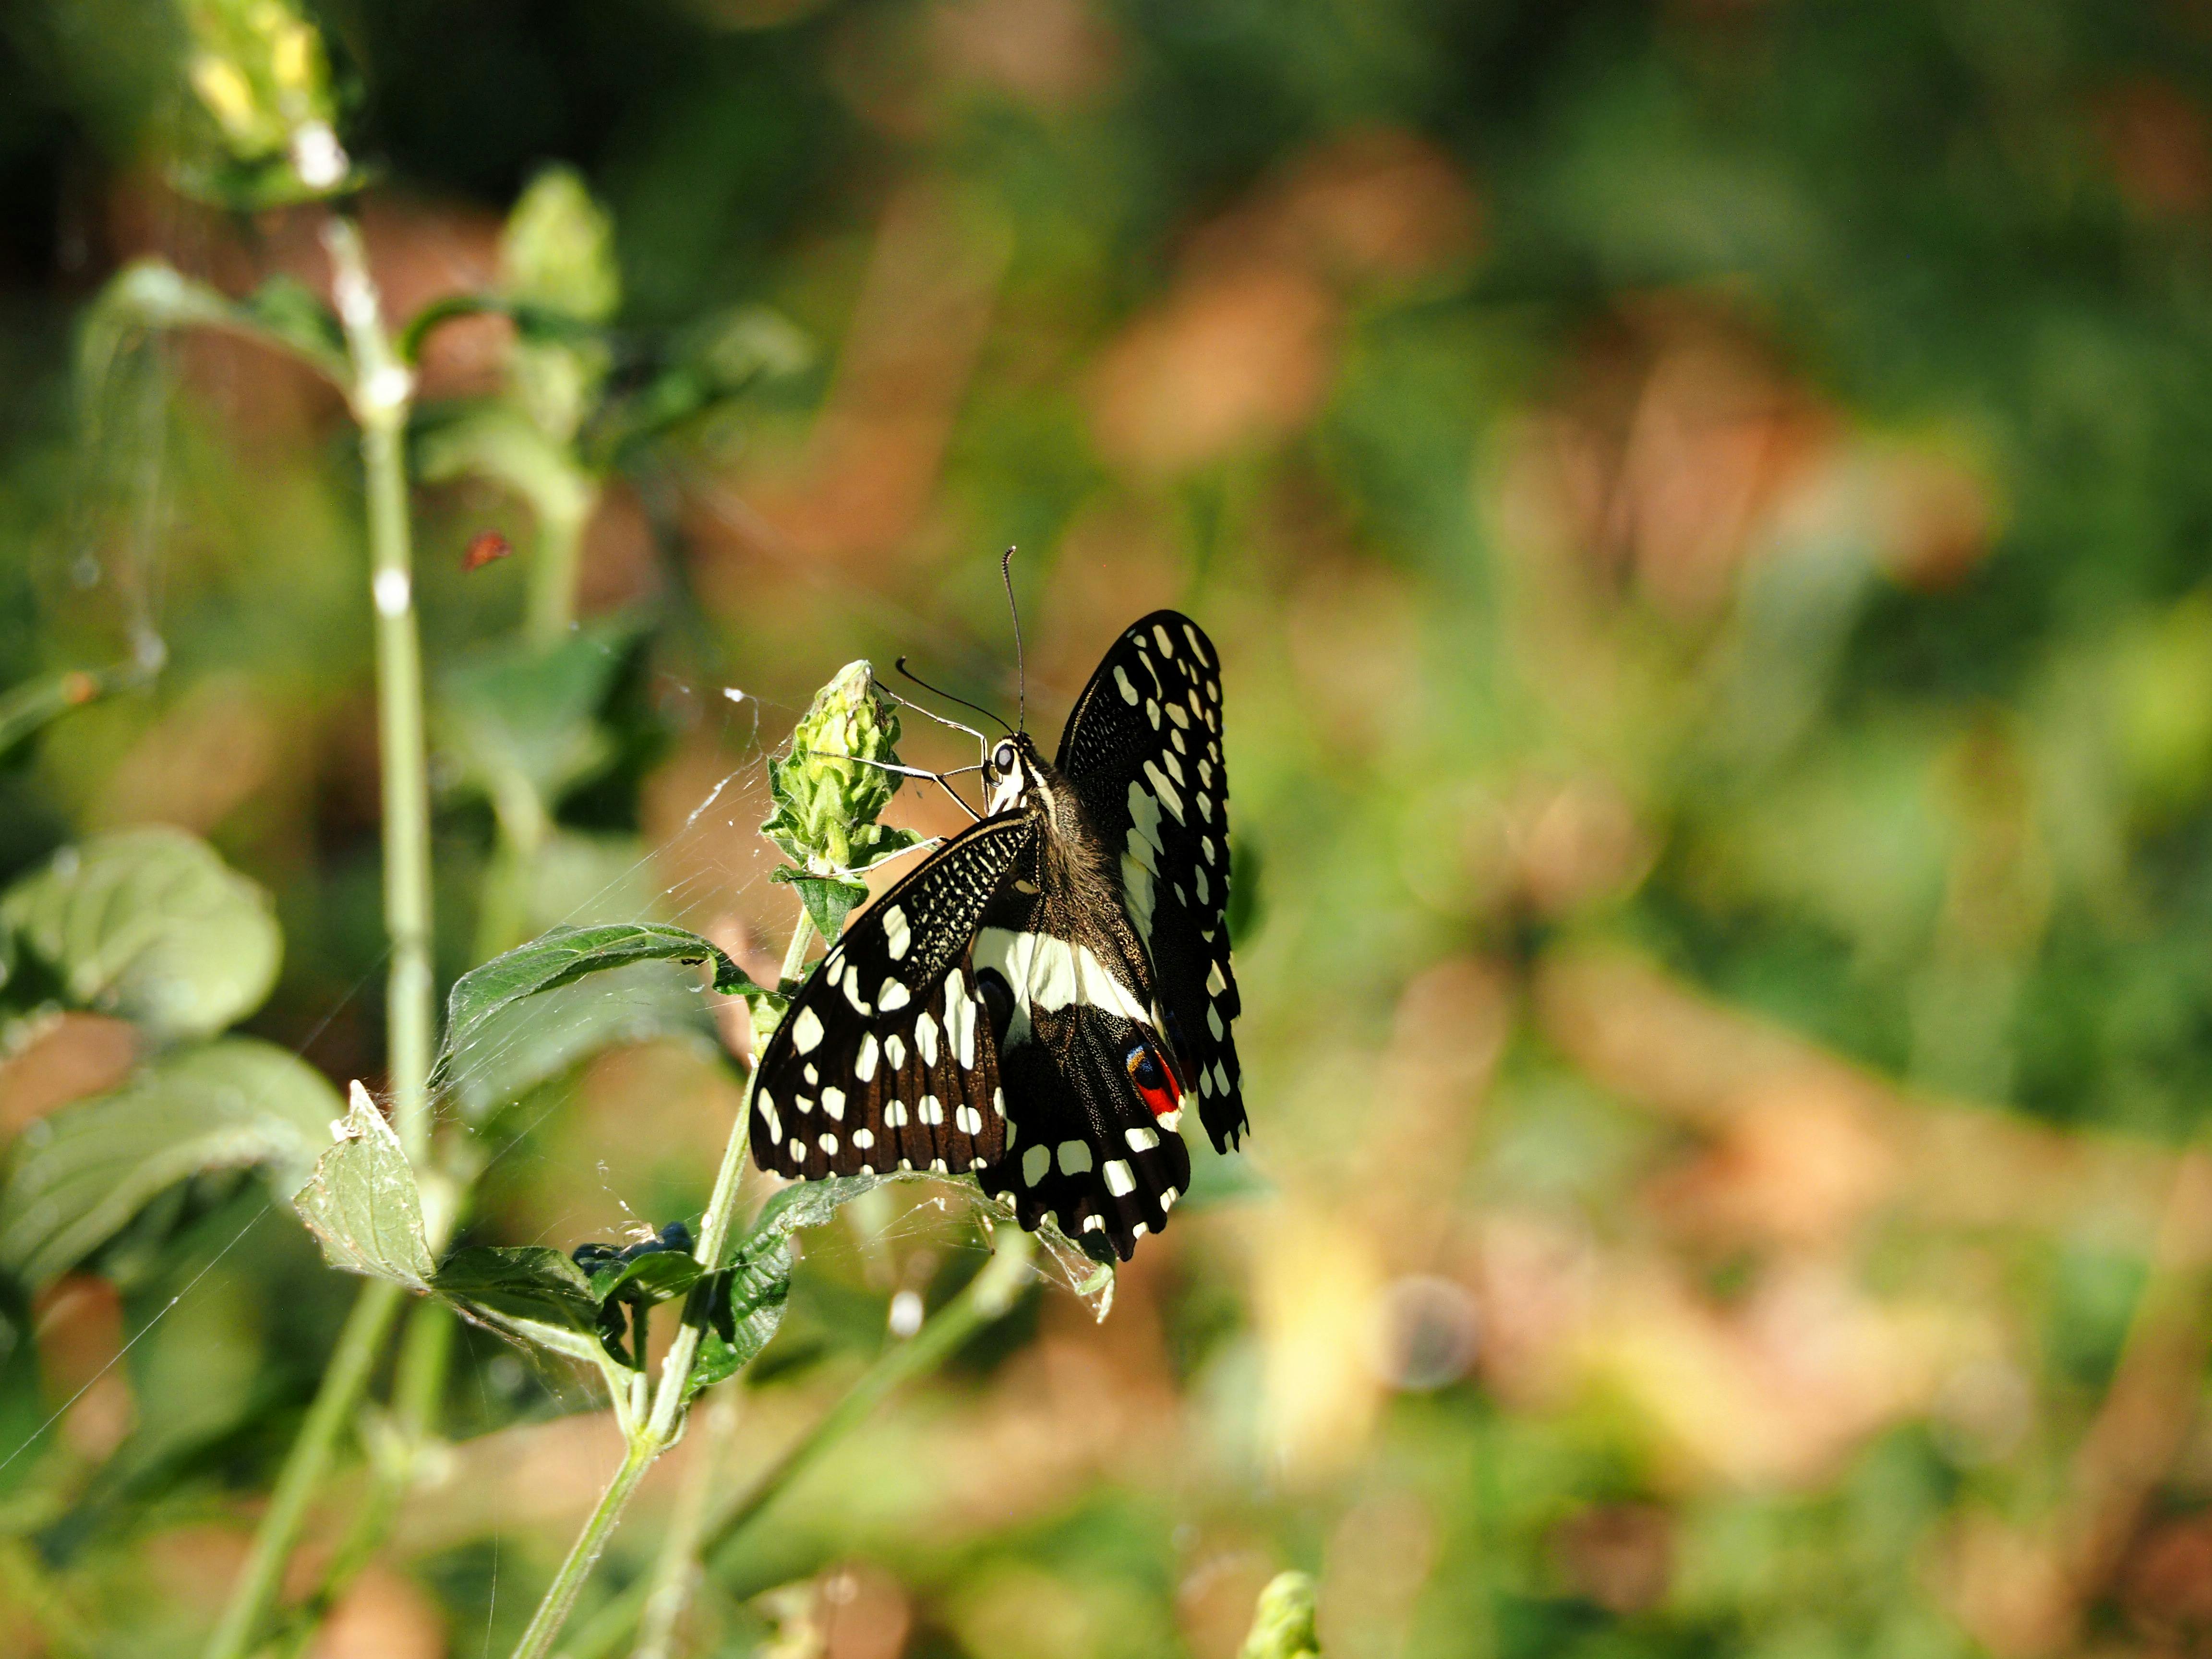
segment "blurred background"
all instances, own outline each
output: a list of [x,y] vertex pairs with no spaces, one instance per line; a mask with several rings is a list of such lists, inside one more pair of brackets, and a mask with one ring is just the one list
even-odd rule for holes
[[[896,656],[1011,714],[1018,685],[995,554],[1017,543],[1031,723],[1048,744],[1104,645],[1150,606],[1187,608],[1224,657],[1250,1143],[1122,1273],[1109,1318],[1054,1285],[870,1422],[750,1533],[744,1571],[702,1596],[688,1650],[871,1659],[1231,1659],[1271,1573],[1314,1570],[1330,1658],[2212,1653],[2212,1161],[2198,1146],[2212,1072],[2212,16],[2200,0],[333,0],[316,11],[388,315],[517,279],[516,202],[546,167],[612,260],[575,303],[609,343],[564,367],[488,315],[431,337],[413,450],[418,586],[434,702],[440,969],[446,977],[556,921],[662,915],[771,971],[797,909],[760,840],[763,759],[841,663]],[[83,836],[149,823],[191,830],[274,896],[283,965],[244,1028],[343,1084],[383,1066],[377,769],[360,473],[342,401],[301,368],[238,339],[166,335],[75,377],[88,307],[127,261],[156,254],[235,296],[277,275],[327,292],[316,205],[241,212],[188,195],[195,34],[159,0],[49,0],[0,13],[0,685],[138,667],[0,759],[0,882]],[[26,1304],[0,1463],[0,1649],[27,1655],[185,1653],[211,1621],[352,1293],[261,1182],[197,1186]],[[741,1023],[665,979],[587,990],[454,1073],[441,1109],[496,1147],[469,1237],[562,1246],[698,1212],[737,1101]],[[451,1445],[315,1651],[408,1659],[506,1651],[621,1449],[580,1380],[469,1330],[443,1410]],[[789,1321],[746,1387],[731,1468],[763,1466],[884,1344],[896,1295],[943,1296],[982,1259],[959,1218],[902,1188],[808,1237]],[[146,1050],[132,1025],[85,1012],[44,1024],[0,1066],[0,1134],[117,1085]],[[579,654],[533,697],[544,732],[487,738],[482,712],[565,511],[580,552]],[[543,406],[551,372],[569,494],[463,441],[486,400]],[[641,1571],[693,1445],[656,1474],[601,1575]],[[908,758],[955,763],[961,739],[909,720]],[[520,765],[545,807],[520,836],[501,780]],[[908,790],[891,817],[938,832],[955,816]]]

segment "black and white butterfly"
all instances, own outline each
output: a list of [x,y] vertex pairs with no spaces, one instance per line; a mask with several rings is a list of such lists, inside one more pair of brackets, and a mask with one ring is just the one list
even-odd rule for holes
[[974,1175],[1031,1231],[1048,1217],[1094,1256],[1129,1258],[1138,1237],[1159,1231],[1189,1183],[1190,1158],[1177,1130],[1192,1106],[1218,1150],[1237,1145],[1246,1127],[1233,1025],[1240,1009],[1226,923],[1230,869],[1218,654],[1195,622],[1162,610],[1130,626],[1106,654],[1075,706],[1052,764],[1020,730],[996,743],[983,766],[989,812],[932,855],[851,923],[797,994],[763,1054],[753,1097],[750,1150],[764,1171],[801,1179],[908,1170]]

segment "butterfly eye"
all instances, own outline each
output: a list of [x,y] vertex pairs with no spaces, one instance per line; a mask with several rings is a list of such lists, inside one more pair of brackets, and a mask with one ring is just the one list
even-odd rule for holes
[[1002,743],[994,752],[993,762],[994,769],[1002,775],[1012,772],[1016,767],[1018,759],[1013,744]]

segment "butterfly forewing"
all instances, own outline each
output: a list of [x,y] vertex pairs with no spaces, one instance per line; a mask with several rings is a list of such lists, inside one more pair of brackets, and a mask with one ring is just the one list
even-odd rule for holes
[[1226,915],[1230,884],[1226,775],[1222,756],[1222,696],[1218,653],[1198,624],[1175,611],[1159,611],[1133,624],[1109,650],[1071,714],[1056,763],[1080,799],[1092,830],[1118,854],[1128,917],[1146,946],[1179,1068],[1214,1145],[1222,1151],[1238,1142],[1246,1123],[1232,1024],[1242,1007],[1232,970]]
[[1006,1108],[995,1041],[969,952],[984,909],[1035,839],[1033,823],[1012,813],[979,823],[948,844],[854,921],[798,994],[762,1055],[749,1135],[756,1163],[773,1174],[806,1178],[907,1169],[981,1172],[1000,1159]]

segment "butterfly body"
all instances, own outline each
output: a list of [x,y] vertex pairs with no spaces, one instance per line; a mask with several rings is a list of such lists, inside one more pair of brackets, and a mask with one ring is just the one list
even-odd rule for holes
[[1224,921],[1228,881],[1225,776],[1222,773],[1218,658],[1190,619],[1163,611],[1126,629],[1079,701],[1054,763],[1022,732],[998,743],[984,768],[990,814],[946,844],[859,917],[815,969],[763,1054],[754,1097],[752,1151],[764,1170],[803,1177],[909,1169],[973,1174],[1031,1230],[1048,1218],[1094,1255],[1129,1256],[1137,1238],[1158,1231],[1189,1183],[1189,1155],[1177,1131],[1191,1104],[1224,1151],[1245,1125],[1231,1028],[1237,1009]]

